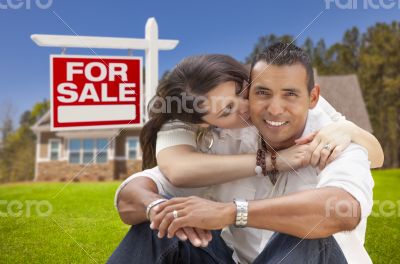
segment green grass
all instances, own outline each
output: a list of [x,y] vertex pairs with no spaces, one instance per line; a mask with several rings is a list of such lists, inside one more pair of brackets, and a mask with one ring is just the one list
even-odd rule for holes
[[[381,216],[372,216],[368,218],[366,238],[366,248],[370,255],[374,263],[400,263],[400,251],[398,247],[400,240],[400,170],[381,170],[373,172],[375,182],[374,193],[374,198],[375,204],[373,210],[373,215],[377,214]],[[396,206],[391,208],[391,205],[395,205]],[[391,211],[393,215],[389,216]],[[383,209],[383,214],[381,209]]]
[[[24,183],[0,185],[0,200],[10,201],[15,200],[21,201],[23,215],[19,217],[0,216],[0,263],[104,263],[119,243],[129,228],[121,222],[116,211],[113,206],[113,199],[114,193],[119,184],[117,181],[110,183],[73,183],[68,186],[54,198],[53,198],[63,187],[65,183]],[[397,204],[393,210],[395,214],[389,217],[369,217],[366,240],[366,248],[375,263],[400,263],[400,253],[396,246],[400,239],[400,204],[396,203],[400,200],[400,170],[374,171],[375,186],[373,199],[382,201],[389,200]],[[34,206],[30,217],[26,217],[26,203],[30,200],[48,200],[52,206],[52,212],[50,217],[43,217],[36,214]],[[0,212],[6,212],[6,204],[0,204]],[[379,203],[374,206],[374,212],[379,212]],[[390,206],[385,204],[386,212]],[[12,209],[16,209],[16,204]]]
[[[43,217],[36,215],[29,217],[24,216],[18,217],[0,217],[0,263],[104,263],[111,254],[129,228],[121,222],[113,205],[113,197],[116,189],[119,185],[118,181],[111,183],[72,183],[61,192],[56,198],[52,199],[63,187],[64,183],[9,184],[0,186],[0,200],[48,200],[51,204],[53,209],[50,217]],[[6,212],[6,207],[0,205],[0,211]],[[47,208],[42,206],[43,212]]]

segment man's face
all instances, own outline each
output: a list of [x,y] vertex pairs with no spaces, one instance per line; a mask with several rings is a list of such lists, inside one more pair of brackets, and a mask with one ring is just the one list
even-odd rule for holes
[[252,70],[253,81],[250,88],[249,100],[250,102],[250,113],[251,119],[269,145],[275,149],[282,149],[294,145],[294,140],[301,136],[305,126],[308,113],[308,110],[316,105],[319,95],[319,87],[315,86],[309,94],[307,88],[307,76],[305,67],[300,64],[296,64],[288,66],[283,66],[269,65],[265,62],[259,61],[254,66]]

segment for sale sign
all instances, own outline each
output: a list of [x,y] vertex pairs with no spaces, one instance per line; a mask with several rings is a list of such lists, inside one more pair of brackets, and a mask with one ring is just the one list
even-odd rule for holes
[[51,79],[50,83],[51,95],[51,126],[52,130],[63,130],[97,128],[131,127],[141,125],[142,115],[141,107],[142,103],[142,59],[135,57],[97,56],[53,55],[50,58],[50,73]]

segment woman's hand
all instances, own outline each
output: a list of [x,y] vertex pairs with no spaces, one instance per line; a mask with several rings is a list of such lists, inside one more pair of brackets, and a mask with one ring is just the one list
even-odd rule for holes
[[302,138],[296,140],[296,144],[308,144],[312,152],[310,163],[312,166],[316,167],[318,166],[321,170],[327,165],[334,160],[340,155],[342,151],[348,147],[352,140],[353,133],[354,129],[354,124],[346,120],[335,122],[324,127],[319,131],[311,134]]
[[[219,230],[235,222],[235,205],[232,203],[224,203],[216,202],[193,196],[189,197],[174,198],[155,207],[156,214],[154,218],[152,219],[151,228],[159,230],[159,237],[164,237],[167,233],[169,237],[173,237],[180,228],[191,227],[204,230]],[[174,219],[173,212],[175,210],[177,211],[178,217]]]
[[[311,157],[312,152],[309,144],[295,145],[289,148],[281,150],[277,152],[277,168],[281,171],[289,171],[298,169],[309,165]],[[309,135],[308,140],[313,136],[314,135]],[[267,161],[267,163],[268,164],[271,162]]]
[[[212,235],[210,231],[197,228],[188,227],[184,227],[178,229],[175,234],[180,240],[184,241],[189,240],[192,245],[196,247],[207,247],[209,242],[212,240]],[[150,222],[156,215],[156,211],[154,207],[150,212]],[[151,227],[153,229],[154,229],[152,225]]]

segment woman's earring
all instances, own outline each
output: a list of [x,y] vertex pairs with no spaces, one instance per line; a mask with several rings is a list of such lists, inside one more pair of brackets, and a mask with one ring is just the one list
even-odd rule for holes
[[200,150],[200,151],[204,152],[208,152],[211,148],[213,145],[214,141],[213,130],[212,132],[213,127],[212,126],[208,126],[210,127],[204,129],[200,129],[197,135],[196,139],[196,143]]

